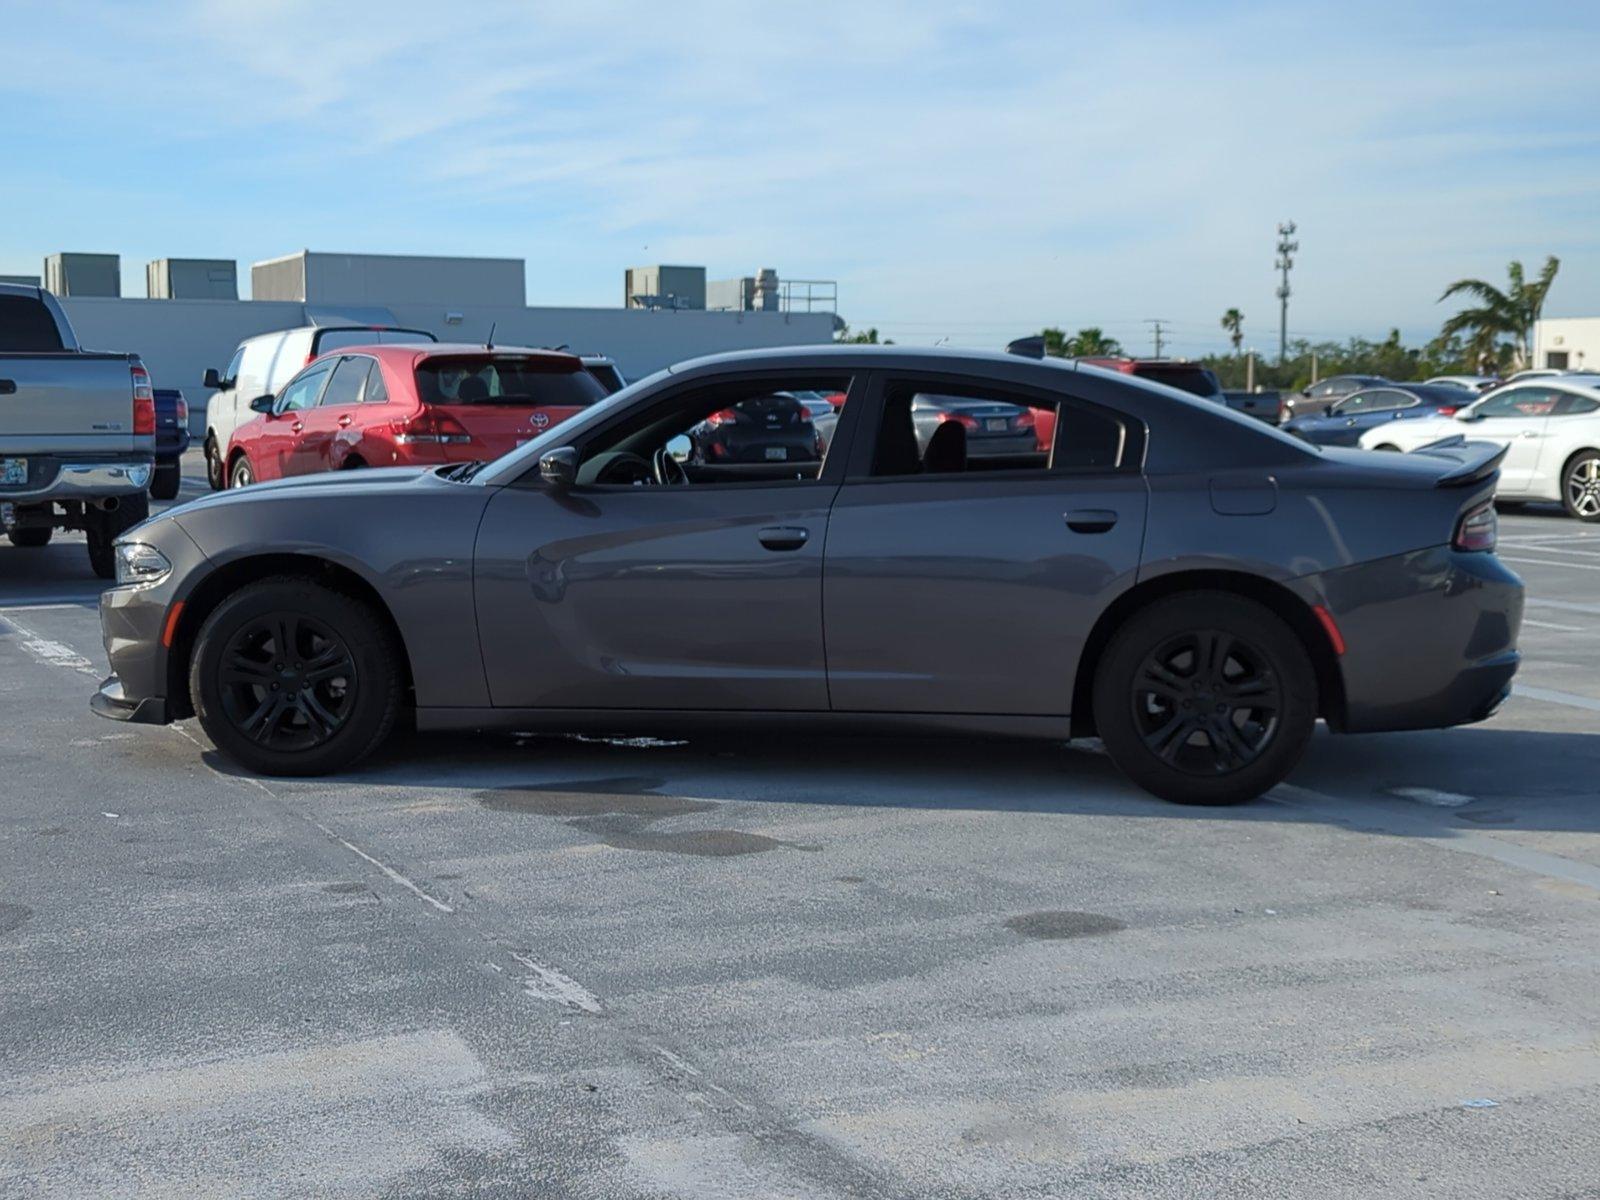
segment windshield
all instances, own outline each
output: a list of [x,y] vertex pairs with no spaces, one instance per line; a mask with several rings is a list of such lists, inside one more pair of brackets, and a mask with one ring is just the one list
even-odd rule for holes
[[415,372],[419,399],[426,404],[451,405],[486,405],[501,404],[585,408],[606,396],[605,387],[572,359],[559,358],[506,357],[485,355],[426,359],[418,365]]
[[585,432],[631,402],[642,390],[654,387],[671,376],[671,369],[664,369],[635,381],[588,407],[585,411],[536,437],[487,464],[479,474],[489,484],[508,484],[523,473],[534,468],[540,456],[549,450],[570,444]]

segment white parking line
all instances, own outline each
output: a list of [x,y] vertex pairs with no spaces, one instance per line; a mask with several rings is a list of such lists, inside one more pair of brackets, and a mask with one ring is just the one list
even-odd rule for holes
[[1588,711],[1600,712],[1600,700],[1568,692],[1518,683],[1513,686],[1513,695]]
[[523,980],[524,991],[530,996],[597,1015],[603,1011],[599,999],[573,979],[556,969],[533,959],[529,954],[512,951],[510,957],[533,973]]
[[453,907],[431,895],[414,882],[396,870],[365,852],[321,823],[310,817],[304,817],[308,822],[331,839],[381,871],[387,878],[403,887],[439,911],[447,914],[455,912]]
[[1525,605],[1596,615],[1600,615],[1600,605],[1576,602],[1552,600],[1544,598],[1529,597],[1525,599]]
[[1561,568],[1594,571],[1600,571],[1600,563],[1582,563],[1542,560],[1500,555],[1501,559],[1505,561],[1531,565],[1537,565]]
[[1581,627],[1542,621],[1524,617],[1522,623],[1524,627],[1532,627],[1567,632],[1585,632]]
[[31,657],[43,664],[76,671],[94,678],[100,674],[87,659],[70,646],[44,637],[8,616],[2,623],[21,636],[20,648]]

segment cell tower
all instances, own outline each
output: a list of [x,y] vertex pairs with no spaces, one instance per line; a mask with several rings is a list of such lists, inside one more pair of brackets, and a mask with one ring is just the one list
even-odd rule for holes
[[1292,220],[1277,225],[1278,242],[1276,247],[1278,256],[1274,266],[1281,272],[1281,282],[1275,293],[1280,301],[1280,340],[1279,363],[1284,364],[1287,358],[1287,311],[1290,294],[1289,273],[1294,264],[1293,255],[1299,248],[1297,241],[1291,240],[1297,228]]

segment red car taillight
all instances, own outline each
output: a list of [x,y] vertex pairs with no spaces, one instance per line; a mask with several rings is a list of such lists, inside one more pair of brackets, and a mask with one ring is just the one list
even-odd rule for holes
[[156,416],[152,385],[149,374],[143,365],[136,361],[130,365],[130,372],[132,392],[132,419],[134,436],[153,435],[156,430]]
[[472,441],[471,435],[456,418],[447,413],[441,413],[426,408],[421,414],[406,421],[397,423],[392,427],[395,442],[402,445],[427,444],[466,444]]
[[1495,548],[1497,540],[1498,518],[1492,502],[1487,502],[1463,515],[1457,525],[1452,541],[1452,547],[1462,551],[1491,551]]
[[1452,416],[1459,410],[1453,406],[1440,407],[1436,411],[1436,415],[1443,416]]
[[939,424],[954,421],[958,422],[968,429],[975,430],[979,427],[977,419],[969,414],[961,413],[954,413],[945,411],[939,413]]
[[1026,430],[1035,428],[1035,416],[1032,410],[1024,409],[1019,414],[1014,420],[1014,427],[1019,430]]
[[735,423],[739,417],[737,413],[732,407],[712,413],[706,420],[709,425],[715,427]]

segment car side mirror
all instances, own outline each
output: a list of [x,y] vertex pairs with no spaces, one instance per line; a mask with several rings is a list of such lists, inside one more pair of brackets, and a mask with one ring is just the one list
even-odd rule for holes
[[671,458],[680,463],[684,463],[689,460],[692,450],[692,441],[687,435],[679,434],[668,440],[665,447],[668,454]]
[[563,490],[571,488],[576,483],[577,465],[577,451],[572,447],[561,447],[548,452],[539,459],[539,471],[541,480],[552,489]]
[[209,389],[221,390],[223,386],[223,381],[217,368],[207,368],[204,372],[202,386]]
[[268,394],[259,396],[251,400],[248,407],[255,412],[265,414],[273,412],[275,396]]
[[1454,414],[1454,418],[1458,421],[1465,422],[1474,422],[1483,419],[1482,414],[1476,412],[1474,408],[1468,408],[1460,409]]

